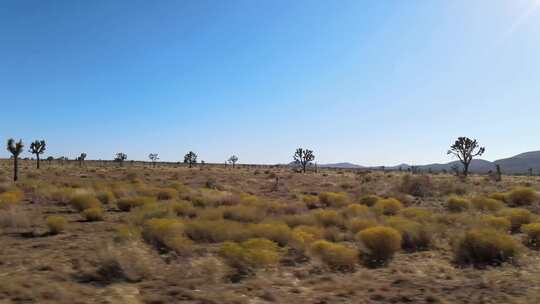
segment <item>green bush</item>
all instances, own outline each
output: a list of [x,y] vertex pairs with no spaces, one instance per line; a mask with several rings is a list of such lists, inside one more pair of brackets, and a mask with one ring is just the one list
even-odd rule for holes
[[516,208],[506,208],[497,213],[498,215],[506,218],[510,221],[511,225],[511,231],[515,232],[519,231],[522,225],[531,223],[533,219],[533,215],[530,211],[526,209]]
[[454,212],[461,212],[469,209],[471,204],[469,200],[462,197],[454,196],[450,196],[447,201],[447,203],[446,207],[449,211]]
[[533,223],[531,224],[527,224],[522,226],[521,229],[525,236],[523,239],[523,241],[525,245],[534,249],[540,249],[540,223]]
[[263,238],[268,239],[277,243],[282,246],[287,245],[291,236],[291,230],[286,224],[277,222],[275,223],[270,223],[252,224],[247,227],[253,233],[254,237],[259,238]]
[[402,203],[398,200],[393,198],[389,198],[387,199],[382,199],[377,202],[373,207],[376,213],[386,215],[396,215],[403,207]]
[[351,219],[347,224],[347,226],[350,231],[355,234],[362,230],[379,225],[378,221],[374,219],[370,218],[365,219],[361,218]]
[[372,215],[370,210],[368,206],[364,205],[356,204],[351,204],[346,207],[346,208],[342,209],[341,214],[342,212],[343,217],[347,218],[364,217],[369,217]]
[[521,250],[519,244],[510,236],[504,233],[494,229],[475,229],[467,232],[457,243],[455,251],[455,259],[458,264],[472,264],[478,266],[494,265],[499,265],[504,262],[511,261],[517,258]]
[[378,226],[376,227],[372,227],[361,231],[356,235],[367,252],[366,251],[367,264],[375,266],[382,265],[388,262],[401,247],[402,239],[400,232],[393,228],[389,227]]
[[80,212],[87,209],[94,208],[99,208],[101,207],[101,203],[95,196],[91,195],[75,195],[70,201],[70,205],[75,209]]
[[259,268],[263,268],[275,265],[279,262],[281,255],[280,249],[277,244],[269,240],[260,238],[256,238],[247,240],[241,243],[229,242],[222,243],[219,253],[226,261],[231,266],[242,272],[249,272]]
[[507,193],[504,200],[508,204],[512,206],[523,206],[530,205],[539,200],[539,196],[537,192],[533,189],[528,187],[518,187],[513,189]]
[[67,226],[67,221],[64,217],[60,216],[50,216],[46,218],[46,223],[50,234],[56,234],[60,233],[65,230],[66,224]]
[[320,259],[324,263],[330,267],[334,269],[345,270],[353,269],[357,263],[359,254],[357,250],[338,244],[330,242],[323,240],[319,240],[312,243],[310,251],[310,254],[315,257]]
[[429,210],[423,208],[413,207],[403,208],[399,213],[400,215],[406,218],[421,222],[423,222],[428,221],[432,219],[433,213]]

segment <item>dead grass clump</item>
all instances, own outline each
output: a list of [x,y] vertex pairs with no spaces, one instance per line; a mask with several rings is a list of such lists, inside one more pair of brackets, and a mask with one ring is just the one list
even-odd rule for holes
[[106,205],[113,203],[115,199],[115,197],[112,191],[106,190],[102,191],[98,191],[96,194],[96,198],[102,203]]
[[386,224],[391,227],[395,229],[401,233],[402,241],[401,246],[404,250],[411,251],[416,251],[425,250],[429,248],[431,244],[432,240],[432,233],[429,229],[427,225],[423,224],[407,219],[399,217],[391,217],[386,220]]
[[117,201],[117,205],[120,210],[123,211],[130,211],[131,209],[151,204],[156,203],[156,199],[154,197],[144,196],[139,196],[137,197],[123,198]]
[[504,198],[505,202],[511,206],[525,206],[530,205],[538,201],[539,201],[540,197],[538,193],[534,189],[527,187],[517,187],[508,192]]
[[50,234],[58,234],[64,231],[67,225],[67,221],[64,217],[60,216],[50,216],[46,218],[46,223]]
[[533,219],[533,215],[530,211],[526,209],[516,208],[506,208],[497,213],[498,215],[504,217],[509,220],[511,224],[511,228],[512,232],[519,232],[522,225],[531,223]]
[[135,282],[139,282],[151,276],[150,265],[149,266],[144,257],[143,250],[138,248],[133,242],[128,247],[116,247],[109,244],[97,250],[97,273],[101,281],[109,283],[120,281]]
[[75,209],[80,212],[87,209],[92,208],[99,208],[101,207],[101,203],[95,196],[88,194],[84,194],[80,195],[77,195],[73,197],[70,201],[70,205]]
[[219,252],[229,265],[234,268],[243,273],[248,273],[256,269],[268,267],[275,265],[278,263],[281,257],[281,253],[277,244],[269,240],[260,238],[253,238],[240,243],[230,242],[225,242],[221,247]]
[[374,195],[364,195],[359,198],[359,203],[367,206],[370,207],[376,204],[378,200],[382,199],[381,198],[380,196]]
[[172,188],[161,188],[163,189],[158,189],[156,195],[158,200],[172,200],[177,198],[178,197],[178,193],[176,189]]
[[512,237],[504,233],[494,229],[474,229],[467,232],[457,243],[455,250],[455,261],[460,264],[472,264],[476,266],[499,265],[504,262],[512,261],[517,258],[521,250],[519,243],[515,241]]
[[52,199],[52,200],[63,204],[67,204],[75,194],[75,189],[67,187],[63,187],[53,191],[50,195],[50,199]]
[[338,193],[334,192],[324,192],[319,194],[319,198],[320,202],[323,206],[330,207],[335,207],[337,208],[346,206],[349,202],[349,198],[347,194],[342,192]]
[[325,264],[332,268],[338,270],[350,270],[354,269],[358,261],[359,254],[357,250],[338,244],[323,240],[319,240],[312,243],[310,247],[310,255],[321,260]]
[[16,207],[12,208],[4,209],[5,210],[0,209],[0,228],[5,229],[13,229],[17,231],[26,231],[30,229],[32,221],[28,214],[21,209]]
[[523,243],[527,246],[534,249],[539,249],[540,247],[540,223],[533,223],[531,224],[527,224],[522,226],[521,229],[522,231],[525,235],[523,239]]
[[188,255],[191,251],[192,245],[190,241],[184,237],[184,224],[177,219],[171,218],[153,218],[155,219],[150,219],[145,222],[142,229],[142,236],[145,241],[162,251],[167,251],[171,250],[180,255]]
[[387,215],[396,215],[403,207],[402,203],[398,200],[393,198],[389,198],[385,199],[381,199],[373,206],[373,210],[378,214]]
[[409,174],[402,176],[401,182],[399,186],[399,190],[404,193],[412,195],[418,197],[423,197],[431,195],[433,191],[433,185],[429,176],[425,175],[418,175],[414,176]]
[[196,216],[196,208],[188,201],[179,201],[177,202],[171,202],[170,205],[171,210],[178,216],[192,218]]
[[102,221],[104,217],[104,212],[102,208],[98,207],[92,207],[94,208],[89,208],[82,211],[81,214],[85,220],[90,221]]
[[366,263],[371,266],[377,266],[386,264],[401,247],[402,239],[400,232],[393,228],[389,227],[377,226],[378,227],[373,227],[360,231],[357,235],[357,237],[365,251]]
[[504,207],[504,203],[498,200],[493,199],[481,196],[479,196],[472,198],[471,203],[471,204],[475,209],[483,211],[491,211],[491,212],[500,210]]
[[448,198],[446,206],[447,209],[452,212],[461,212],[469,209],[471,204],[469,200],[465,198],[453,195]]
[[508,193],[502,192],[497,192],[495,193],[491,193],[493,194],[489,195],[490,198],[498,200],[504,202],[506,198],[507,194]]

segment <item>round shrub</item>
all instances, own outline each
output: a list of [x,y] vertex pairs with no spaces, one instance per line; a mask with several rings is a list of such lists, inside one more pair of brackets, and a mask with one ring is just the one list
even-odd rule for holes
[[386,224],[391,227],[395,229],[401,233],[402,240],[401,247],[406,250],[411,251],[418,251],[428,249],[431,243],[432,239],[432,234],[425,224],[424,225],[420,223],[407,219],[394,216],[396,217],[391,217],[386,220]]
[[372,227],[361,231],[357,234],[357,238],[360,240],[361,244],[366,250],[366,262],[371,265],[382,265],[388,262],[401,247],[402,239],[400,232],[393,228],[389,227],[378,226],[376,227]]
[[511,225],[511,231],[515,232],[519,231],[522,225],[531,223],[533,219],[533,215],[530,211],[526,209],[516,208],[505,208],[498,213],[498,215],[504,217],[510,221]]
[[315,213],[315,216],[319,223],[320,223],[324,226],[328,227],[329,226],[342,226],[343,224],[343,219],[339,214],[339,213],[333,210],[320,210]]
[[402,209],[399,213],[400,215],[406,218],[422,222],[430,220],[432,217],[433,213],[429,210],[423,208],[411,207],[410,207]]
[[257,238],[261,238],[268,239],[277,243],[282,246],[285,246],[289,241],[291,233],[291,229],[287,225],[283,223],[275,222],[277,223],[270,223],[252,224],[248,226],[248,229],[252,231],[253,235]]
[[165,251],[172,250],[181,255],[188,255],[191,251],[191,242],[184,237],[184,226],[182,222],[177,219],[171,218],[154,218],[146,221],[143,226],[142,232],[142,236],[145,241],[160,250]]
[[324,192],[319,194],[319,200],[322,205],[328,207],[341,207],[345,206],[349,203],[349,199],[346,193],[326,192]]
[[500,192],[496,192],[498,193],[493,193],[489,196],[490,198],[498,200],[504,202],[506,198],[507,194],[508,193]]
[[241,243],[227,242],[223,243],[220,249],[219,253],[226,261],[231,266],[242,272],[249,272],[258,268],[262,268],[274,265],[279,262],[281,255],[280,249],[277,244],[269,240],[260,238],[256,238],[247,240]]
[[501,209],[504,207],[504,203],[498,200],[485,197],[477,196],[479,197],[475,197],[471,200],[471,204],[475,209],[483,211],[496,211]]
[[50,234],[56,234],[60,233],[65,230],[66,224],[67,226],[67,221],[64,217],[60,216],[50,216],[46,218],[46,223]]
[[88,221],[99,221],[103,220],[103,209],[99,207],[94,207],[92,208],[86,209],[82,211],[81,215]]
[[454,196],[452,196],[448,198],[446,206],[447,209],[452,212],[461,212],[466,210],[470,208],[471,203],[469,200],[462,197]]
[[303,195],[302,198],[302,200],[306,205],[308,209],[314,209],[319,207],[319,197],[314,195]]
[[107,205],[112,203],[115,199],[115,197],[112,191],[101,191],[96,194],[96,198],[102,203]]
[[385,199],[382,199],[378,201],[377,202],[373,207],[376,213],[386,215],[396,215],[403,207],[402,203],[398,200],[393,198],[389,198]]
[[400,191],[404,193],[412,195],[418,197],[424,197],[430,195],[433,191],[433,185],[429,176],[425,175],[417,175],[415,176],[408,174],[403,177],[399,186]]
[[80,212],[86,209],[93,208],[99,208],[101,207],[101,203],[95,196],[86,194],[84,195],[77,195],[73,197],[70,201],[70,205],[75,209]]
[[176,189],[172,188],[161,188],[163,189],[158,189],[156,195],[158,200],[172,200],[177,198],[178,197],[178,193]]
[[0,209],[6,209],[10,207],[14,206],[20,203],[20,202],[23,198],[23,194],[21,191],[15,190],[10,190],[12,191],[8,191],[1,193],[0,194]]
[[522,225],[521,229],[522,231],[525,235],[523,239],[523,242],[525,245],[534,249],[540,249],[540,223],[534,223],[530,224]]
[[123,198],[119,200],[118,200],[117,204],[118,208],[122,211],[129,211],[134,208],[139,207],[146,205],[151,204],[156,202],[155,198],[151,197],[144,196],[141,196],[137,197]]
[[319,240],[312,243],[310,250],[310,254],[315,257],[320,259],[324,263],[330,267],[334,269],[342,270],[346,270],[353,269],[357,263],[359,254],[357,250],[338,244],[323,240]]
[[376,204],[378,200],[379,200],[382,198],[376,195],[364,195],[359,198],[359,203],[367,206],[370,207]]
[[347,224],[348,229],[353,233],[355,234],[362,230],[379,225],[377,221],[377,220],[369,218],[367,219],[354,219],[350,220]]
[[489,215],[481,218],[481,224],[484,226],[506,232],[509,232],[511,229],[511,222],[506,218],[502,216],[495,216]]
[[539,196],[537,192],[533,189],[528,187],[517,187],[512,190],[506,194],[505,198],[505,202],[512,206],[521,206],[530,205],[539,200]]
[[345,208],[341,211],[344,217],[348,218],[361,217],[366,217],[371,216],[371,212],[369,208],[365,205],[355,204],[350,204]]
[[467,232],[457,243],[455,250],[455,259],[458,264],[472,264],[476,266],[482,266],[491,265],[495,266],[505,262],[514,260],[519,255],[520,251],[519,243],[510,236],[504,233],[494,229],[474,229]]

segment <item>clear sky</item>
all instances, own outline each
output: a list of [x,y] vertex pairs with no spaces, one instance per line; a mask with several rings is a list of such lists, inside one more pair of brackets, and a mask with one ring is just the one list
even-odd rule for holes
[[[278,0],[242,1],[120,1],[0,0],[0,139],[21,138],[27,143],[34,139],[45,139],[49,143],[46,155],[74,157],[84,151],[92,159],[111,159],[116,152],[125,152],[129,159],[146,159],[150,152],[158,153],[163,160],[179,161],[187,151],[193,150],[206,162],[222,162],[232,154],[238,154],[241,163],[282,163],[290,161],[295,148],[300,146],[313,149],[320,163],[347,161],[365,165],[444,162],[452,160],[445,153],[454,138],[463,135],[476,138],[488,148],[484,158],[492,160],[540,148],[540,0],[374,1],[347,0],[331,1],[282,1]],[[7,151],[2,147],[0,157],[8,157]]]

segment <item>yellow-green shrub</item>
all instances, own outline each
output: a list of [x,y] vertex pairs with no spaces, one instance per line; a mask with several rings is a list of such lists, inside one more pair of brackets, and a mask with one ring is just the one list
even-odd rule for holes
[[484,197],[479,196],[472,198],[471,203],[471,204],[475,209],[483,211],[496,211],[502,209],[504,206],[503,202],[500,201],[495,199]]
[[123,198],[118,200],[117,203],[118,208],[122,211],[130,211],[131,209],[154,203],[156,202],[156,199],[152,197],[144,196],[137,196],[139,197],[135,197]]
[[75,192],[75,189],[67,187],[63,187],[56,190],[51,193],[51,200],[65,204],[69,202],[73,196]]
[[395,229],[401,233],[402,240],[401,244],[403,249],[410,251],[415,251],[428,249],[430,245],[432,240],[432,234],[427,225],[423,224],[407,219],[395,216],[396,217],[391,217],[386,220],[386,224],[391,227]]
[[104,215],[103,214],[103,209],[99,207],[94,207],[92,208],[86,209],[82,211],[81,215],[88,221],[99,221],[103,220]]
[[500,192],[496,192],[498,193],[493,193],[489,196],[490,198],[498,200],[504,202],[506,198],[507,194],[508,193]]
[[23,198],[23,194],[21,191],[15,190],[11,190],[1,193],[0,194],[0,209],[5,209],[16,205],[20,203],[20,202]]
[[226,219],[238,221],[243,222],[257,222],[262,220],[266,216],[265,211],[261,209],[254,206],[237,205],[235,206],[229,206],[223,208],[223,218]]
[[184,217],[188,217],[190,218],[196,216],[197,212],[196,213],[196,208],[188,201],[180,201],[176,202],[171,202],[169,206],[170,206],[171,210],[178,216]]
[[430,220],[432,217],[433,213],[429,210],[423,208],[413,207],[403,208],[399,213],[400,215],[406,218],[422,222]]
[[324,226],[342,226],[343,224],[343,219],[339,214],[339,213],[333,210],[320,210],[314,213],[314,214],[318,222]]
[[118,226],[117,225],[116,230],[115,241],[122,242],[122,241],[135,240],[140,238],[142,230],[140,226],[136,226],[127,224],[122,224]]
[[195,220],[186,222],[185,231],[186,235],[193,240],[199,242],[208,242],[212,243],[216,242],[233,241],[237,241],[237,242],[246,240],[253,236],[253,232],[248,229],[247,225],[233,221],[225,220]]
[[539,249],[540,247],[540,223],[533,223],[531,224],[527,224],[522,226],[521,229],[522,231],[525,235],[523,239],[523,242],[525,245],[535,249]]
[[393,228],[389,227],[377,226],[378,227],[373,227],[360,231],[357,235],[357,237],[360,241],[362,245],[366,250],[366,262],[371,265],[379,265],[384,264],[390,260],[397,251],[401,248],[402,238],[400,232]]
[[399,186],[400,191],[414,196],[420,197],[424,197],[430,195],[433,191],[433,187],[430,176],[424,175],[412,175],[408,174],[403,176],[401,182]]
[[67,221],[64,217],[60,216],[50,216],[46,218],[46,223],[50,234],[57,234],[65,230],[66,224],[67,226]]
[[96,198],[104,204],[111,204],[115,199],[115,197],[112,191],[100,191],[96,193]]
[[379,225],[377,220],[370,218],[365,219],[361,218],[351,219],[347,224],[347,226],[350,231],[355,234],[362,230]]
[[309,209],[317,208],[319,205],[319,197],[314,195],[303,195],[302,198],[302,200],[306,205]]
[[522,225],[531,223],[533,219],[533,215],[530,211],[526,209],[516,208],[506,208],[497,213],[498,215],[506,218],[510,221],[511,225],[511,230],[514,232],[519,231]]
[[281,254],[280,250],[277,244],[269,240],[260,238],[256,238],[247,240],[241,243],[229,242],[222,243],[219,253],[226,261],[230,265],[240,271],[244,272],[248,272],[255,269],[267,267],[277,264],[280,260]]
[[172,200],[177,198],[178,197],[178,193],[176,189],[172,188],[161,188],[163,189],[158,189],[156,195],[158,200]]
[[447,201],[447,203],[446,207],[449,211],[454,212],[461,212],[466,210],[470,208],[471,202],[467,199],[462,197],[454,196],[450,196]]
[[376,195],[364,195],[359,198],[359,203],[367,206],[370,207],[376,204],[378,200],[379,200],[382,198]]
[[322,262],[335,269],[344,270],[353,269],[357,263],[359,254],[357,250],[338,244],[330,242],[323,240],[319,240],[312,243],[310,249],[310,254],[315,257],[320,259]]
[[465,233],[465,234],[457,243],[455,250],[455,261],[461,264],[473,264],[478,266],[491,265],[498,265],[504,262],[513,260],[519,255],[520,251],[519,243],[515,241],[512,237],[504,233],[494,229],[474,229]]
[[184,237],[184,224],[177,219],[171,218],[154,218],[146,221],[143,226],[142,233],[143,239],[150,244],[161,250],[172,250],[181,255],[186,255],[190,253],[192,245],[190,241]]
[[268,239],[277,243],[282,246],[286,245],[290,238],[291,234],[291,230],[285,223],[279,223],[270,223],[252,224],[247,227],[252,232],[254,237],[259,238],[263,238]]
[[396,215],[403,207],[402,203],[398,200],[393,198],[389,198],[385,199],[382,199],[378,200],[376,204],[373,207],[376,213],[386,215]]
[[481,224],[484,226],[502,231],[503,231],[507,232],[511,230],[511,223],[506,217],[489,215],[481,218]]
[[94,196],[89,194],[86,194],[82,195],[77,195],[73,197],[70,201],[70,205],[79,212],[90,208],[100,208],[101,206],[101,202]]
[[516,187],[506,194],[505,198],[505,202],[512,206],[521,206],[530,205],[539,200],[539,196],[537,192],[533,189],[528,187]]
[[365,205],[355,204],[350,204],[340,212],[347,218],[362,217],[368,217],[372,215],[370,209]]
[[320,201],[322,205],[329,207],[341,207],[345,206],[349,203],[349,199],[347,194],[346,193],[338,192],[340,193],[332,192],[324,192],[319,194],[319,201]]

